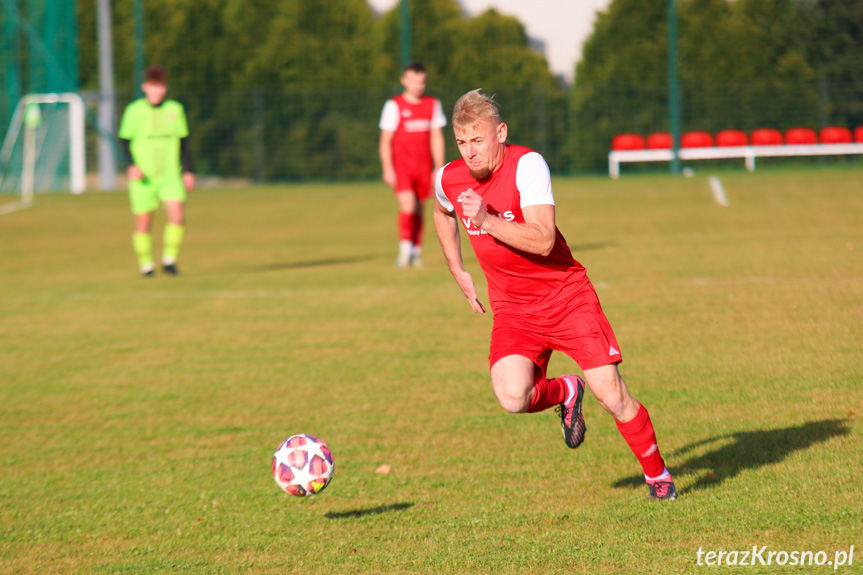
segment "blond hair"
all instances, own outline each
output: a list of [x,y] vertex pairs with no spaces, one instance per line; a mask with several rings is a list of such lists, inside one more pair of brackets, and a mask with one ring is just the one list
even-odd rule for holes
[[454,107],[452,117],[452,124],[454,129],[468,129],[473,128],[483,121],[490,120],[497,124],[501,122],[500,114],[497,106],[492,97],[481,94],[479,89],[475,89],[465,94],[459,98]]

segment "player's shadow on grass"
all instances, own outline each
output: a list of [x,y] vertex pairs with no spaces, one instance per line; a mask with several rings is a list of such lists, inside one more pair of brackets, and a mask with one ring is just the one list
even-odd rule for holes
[[592,251],[599,250],[610,247],[614,247],[618,245],[617,243],[613,242],[608,242],[604,243],[599,243],[577,244],[569,244],[570,251],[575,255],[579,252]]
[[[846,420],[834,419],[806,423],[802,425],[770,430],[743,431],[694,442],[672,453],[670,459],[677,460],[696,449],[716,443],[721,445],[702,455],[694,456],[668,468],[674,477],[683,477],[694,474],[702,474],[694,483],[683,488],[678,487],[678,493],[714,487],[748,469],[754,469],[780,462],[796,451],[803,450],[833,438],[850,434]],[[613,487],[638,487],[644,484],[643,475],[618,480]]]
[[370,508],[351,510],[337,513],[331,512],[324,514],[329,519],[341,519],[361,517],[368,515],[380,514],[407,509],[413,506],[415,504],[403,502],[404,503],[398,503],[386,505],[382,505]]
[[360,256],[333,258],[329,258],[291,262],[275,263],[257,267],[251,270],[257,272],[265,272],[295,269],[332,266],[372,261],[379,258],[370,255]]

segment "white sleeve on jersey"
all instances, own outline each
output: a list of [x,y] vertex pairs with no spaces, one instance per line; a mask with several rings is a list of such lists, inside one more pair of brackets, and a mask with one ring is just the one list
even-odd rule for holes
[[447,165],[437,171],[435,178],[435,194],[437,199],[445,209],[450,212],[454,212],[454,207],[443,191],[442,186],[442,178],[443,172]]
[[442,105],[439,99],[435,99],[433,111],[433,114],[430,125],[431,128],[442,128],[447,125],[447,121],[443,111]]
[[398,128],[400,121],[400,111],[397,103],[393,99],[388,99],[383,108],[379,124],[379,128],[386,131],[395,132]]
[[542,156],[534,151],[521,156],[516,171],[516,185],[520,194],[520,208],[533,205],[555,205],[550,178],[550,169]]

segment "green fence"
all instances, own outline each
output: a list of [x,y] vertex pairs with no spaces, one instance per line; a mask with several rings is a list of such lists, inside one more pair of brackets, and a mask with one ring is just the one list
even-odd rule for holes
[[26,93],[78,91],[78,70],[79,66],[78,33],[75,0],[0,0],[0,129],[0,134],[5,134],[5,129],[20,97]]
[[[297,89],[269,90],[265,89],[198,91],[173,90],[168,94],[186,105],[196,169],[205,174],[265,181],[321,179],[369,179],[381,175],[377,147],[379,135],[378,122],[384,101],[398,92],[392,87],[342,89]],[[551,95],[542,88],[527,87],[522,89],[492,90],[504,111],[514,140],[547,153],[550,163],[563,167],[567,136],[566,94],[561,90]],[[450,110],[464,88],[431,90],[432,94],[441,99],[445,110]],[[454,159],[458,154],[451,131],[446,128],[447,158]],[[128,102],[128,95],[121,103]]]
[[[398,5],[386,14],[375,14],[364,0],[113,0],[117,120],[126,104],[137,95],[136,59],[141,53],[169,70],[170,96],[186,104],[197,171],[205,175],[263,181],[375,179],[380,175],[377,147],[379,114],[385,99],[399,92],[402,14]],[[411,54],[429,67],[429,93],[440,98],[447,112],[461,93],[479,87],[497,96],[513,141],[542,151],[555,173],[604,173],[611,139],[620,132],[648,133],[669,130],[666,2],[613,0],[597,22],[572,86],[553,76],[518,20],[493,11],[468,17],[456,0],[410,0]],[[799,2],[792,0],[679,0],[681,130],[704,130],[811,127],[863,125],[863,16],[858,0]],[[99,91],[96,0],[0,0],[0,134],[5,133],[12,107],[22,93],[79,89],[92,96]],[[88,170],[97,171],[96,131],[92,125],[88,131]],[[458,157],[451,135],[447,130],[447,160]]]
[[[256,181],[372,179],[381,175],[377,149],[379,115],[385,99],[398,92],[394,87],[375,88],[266,90],[262,88],[243,90],[173,91],[169,94],[186,105],[196,166],[200,172],[212,175],[245,178]],[[488,87],[499,103],[509,127],[510,141],[529,146],[543,153],[554,173],[601,173],[607,170],[607,157],[613,136],[623,132],[648,133],[669,130],[667,90],[660,86],[624,86],[616,85],[577,90],[567,87],[528,86],[520,89]],[[815,82],[777,87],[759,84],[710,86],[682,90],[683,129],[716,132],[727,128],[747,131],[767,127],[783,130],[799,126],[817,129],[829,125],[856,126],[848,122],[849,114],[832,95],[848,92],[847,85]],[[447,113],[461,93],[474,86],[430,88],[430,92],[441,99]],[[449,126],[445,131],[448,161],[459,157]]]

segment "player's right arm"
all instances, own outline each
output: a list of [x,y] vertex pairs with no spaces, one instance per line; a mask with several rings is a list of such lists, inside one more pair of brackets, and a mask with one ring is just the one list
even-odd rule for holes
[[136,136],[139,119],[131,103],[124,111],[118,132],[118,138],[121,150],[124,154],[128,163],[127,176],[129,180],[143,180],[144,174],[136,164],[133,156],[131,152],[131,141]]
[[135,163],[131,153],[131,141],[121,137],[118,140],[120,149],[128,165],[127,172],[127,176],[129,180],[138,180],[143,179],[143,174],[142,172]]
[[475,313],[485,313],[485,308],[478,299],[474,282],[472,277],[464,268],[461,252],[458,224],[455,213],[443,204],[441,198],[443,194],[440,186],[441,170],[436,177],[436,195],[433,213],[435,228],[442,250],[450,271]]
[[385,130],[381,130],[379,145],[379,153],[382,167],[383,181],[392,188],[396,187],[397,181],[394,167],[392,149],[392,143],[394,132]]
[[382,166],[383,180],[386,184],[395,189],[397,185],[397,179],[394,165],[392,144],[395,133],[399,126],[401,117],[398,105],[393,99],[389,99],[385,104],[382,110],[379,126],[381,131],[379,143],[379,154]]

